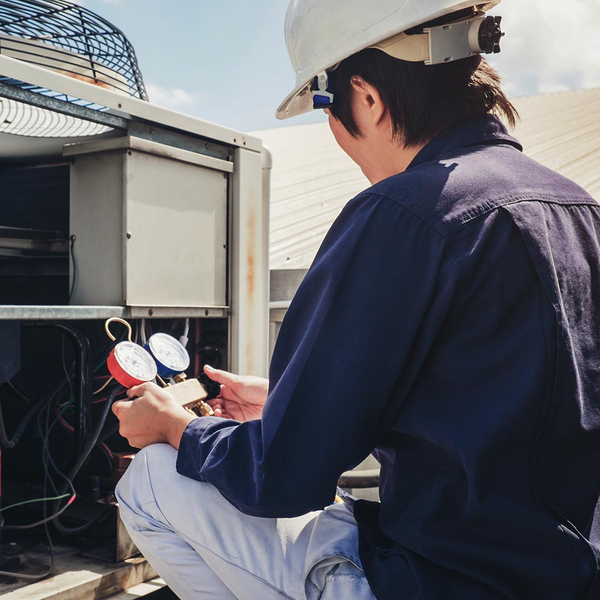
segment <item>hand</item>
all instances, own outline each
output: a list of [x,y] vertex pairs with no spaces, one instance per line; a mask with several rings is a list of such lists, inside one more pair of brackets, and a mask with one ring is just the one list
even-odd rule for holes
[[261,419],[264,405],[268,396],[269,380],[260,377],[235,375],[225,371],[214,369],[207,365],[203,368],[208,377],[221,384],[221,392],[216,398],[208,402],[215,412],[215,416],[233,419],[242,422],[258,419]]
[[124,400],[113,403],[112,409],[120,423],[119,433],[126,438],[131,446],[140,449],[155,443],[168,443],[178,450],[181,438],[186,427],[196,417],[181,407],[167,390],[160,387],[153,383],[145,383],[128,390],[127,395],[134,400]]

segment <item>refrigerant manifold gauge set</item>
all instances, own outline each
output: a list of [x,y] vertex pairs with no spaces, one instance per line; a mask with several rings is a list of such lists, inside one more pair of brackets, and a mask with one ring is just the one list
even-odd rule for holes
[[[105,324],[106,333],[113,342],[117,339],[111,332],[109,327],[112,322],[122,323],[128,330],[128,340],[116,343],[107,360],[108,369],[114,380],[129,389],[138,385],[158,379],[184,408],[197,411],[200,416],[214,416],[211,408],[204,400],[218,396],[220,388],[215,382],[205,381],[209,390],[197,379],[186,379],[185,372],[190,363],[190,357],[185,347],[176,338],[164,333],[154,333],[143,346],[132,341],[132,329],[127,321],[116,317],[107,320]],[[174,384],[166,384],[164,380],[172,380],[176,378]]]
[[127,389],[158,378],[169,379],[185,371],[190,363],[189,355],[186,349],[178,340],[171,336],[163,333],[157,333],[151,336],[144,347],[132,341],[132,332],[131,327],[127,321],[117,318],[111,318],[106,321],[105,328],[107,334],[111,340],[116,341],[115,337],[111,332],[109,327],[111,323],[118,322],[126,326],[128,331],[128,341],[122,341],[117,343],[110,353],[107,364],[110,373],[115,380]]

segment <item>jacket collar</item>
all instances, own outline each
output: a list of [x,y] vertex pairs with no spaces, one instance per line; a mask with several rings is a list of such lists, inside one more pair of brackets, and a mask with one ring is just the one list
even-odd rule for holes
[[466,122],[451,130],[444,131],[432,140],[420,151],[407,168],[409,170],[422,164],[436,160],[452,151],[473,146],[495,144],[508,144],[523,152],[523,147],[518,140],[511,136],[504,125],[496,116],[487,115],[483,118]]

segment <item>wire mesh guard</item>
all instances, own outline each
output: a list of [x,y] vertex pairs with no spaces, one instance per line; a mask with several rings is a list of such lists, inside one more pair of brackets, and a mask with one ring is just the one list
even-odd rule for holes
[[[63,0],[0,0],[0,54],[60,73],[115,92],[125,94],[144,100],[148,99],[134,49],[123,33],[103,18],[77,4]],[[109,127],[3,97],[0,101],[0,132],[31,137],[77,137],[95,135],[108,131]],[[45,96],[101,111],[107,108],[59,92],[0,76],[0,83],[10,85]]]

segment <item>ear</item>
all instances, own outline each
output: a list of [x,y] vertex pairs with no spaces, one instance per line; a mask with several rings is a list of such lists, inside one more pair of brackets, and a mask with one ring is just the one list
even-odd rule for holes
[[355,74],[351,78],[350,82],[352,86],[355,100],[355,105],[373,126],[379,126],[383,121],[387,110],[379,92],[376,88]]

